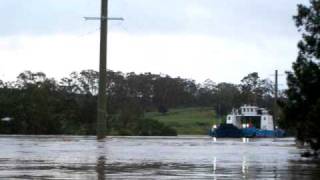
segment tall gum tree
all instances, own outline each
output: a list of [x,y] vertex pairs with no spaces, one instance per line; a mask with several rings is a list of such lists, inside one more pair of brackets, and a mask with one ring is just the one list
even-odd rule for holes
[[293,72],[287,72],[287,76],[288,90],[286,91],[287,101],[280,103],[283,108],[283,125],[288,128],[292,128],[296,130],[298,140],[308,143],[315,152],[319,151],[320,147],[320,64],[320,0],[310,0],[310,5],[298,5],[298,13],[293,18],[299,31],[302,35],[302,39],[299,41],[298,46],[299,52],[296,61],[292,64]]

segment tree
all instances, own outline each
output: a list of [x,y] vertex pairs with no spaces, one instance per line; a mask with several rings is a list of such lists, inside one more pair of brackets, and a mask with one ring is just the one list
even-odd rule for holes
[[[18,76],[16,81],[10,82],[2,82],[0,79],[0,118],[5,117],[11,117],[14,119],[9,123],[10,127],[0,129],[0,133],[31,134],[95,134],[97,107],[97,86],[99,72],[92,70],[84,70],[80,72],[73,72],[67,77],[63,78],[59,81],[47,77],[44,73],[27,71],[23,72]],[[164,114],[172,108],[193,107],[214,107],[219,115],[222,116],[230,112],[233,107],[237,107],[245,103],[241,96],[241,91],[238,84],[223,83],[217,84],[210,80],[206,80],[203,84],[197,84],[194,80],[177,77],[171,77],[167,75],[147,73],[137,74],[133,72],[129,73],[116,72],[108,70],[107,90],[108,102],[107,110],[108,114],[109,133],[114,134],[139,135],[144,134],[148,135],[171,134],[172,130],[165,128],[160,127],[156,129],[159,123],[144,118],[145,112],[151,112],[158,111]],[[262,94],[257,102],[267,103],[266,94],[262,87],[266,87],[267,82],[256,78],[258,74],[253,74],[253,81],[249,77],[246,85],[249,86],[251,82],[259,81],[259,91],[254,88],[254,93]],[[252,91],[252,87],[248,90]]]
[[98,94],[98,88],[99,72],[92,70],[84,70],[80,72],[80,77],[78,79],[83,90],[84,90],[85,94],[96,95]]
[[266,79],[261,79],[258,74],[257,72],[253,72],[244,77],[241,81],[240,87],[241,91],[241,97],[243,102],[249,104],[255,105],[268,108],[268,109],[272,109],[272,102],[273,102],[272,98],[273,90],[273,86],[270,80]]
[[214,106],[215,102],[215,92],[217,92],[216,86],[217,86],[212,80],[208,79],[206,79],[202,85],[199,85],[197,91],[196,96],[197,104],[201,106],[208,106],[206,107],[212,106],[210,107]]
[[288,90],[286,91],[287,101],[279,103],[283,108],[284,115],[282,124],[288,128],[295,128],[297,132],[297,138],[302,141],[310,144],[312,149],[316,152],[320,149],[320,92],[320,35],[320,0],[310,0],[310,6],[298,5],[298,14],[294,18],[297,27],[302,34],[302,39],[298,44],[299,51],[297,59],[293,64],[293,72],[287,72],[287,76]]
[[241,105],[240,98],[240,92],[237,85],[232,84],[228,83],[219,83],[215,91],[215,108],[218,115],[221,116],[228,114],[234,107],[238,107]]

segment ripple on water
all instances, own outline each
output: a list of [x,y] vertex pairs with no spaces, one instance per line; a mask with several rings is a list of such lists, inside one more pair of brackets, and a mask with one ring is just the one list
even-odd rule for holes
[[218,139],[214,142],[212,138],[195,136],[173,137],[110,137],[102,141],[96,141],[95,137],[73,136],[0,136],[0,179],[120,179],[183,179],[281,179],[316,179],[320,176],[319,161],[305,159],[300,157],[301,149],[296,149],[293,138],[275,139],[250,139],[249,142],[241,139]]

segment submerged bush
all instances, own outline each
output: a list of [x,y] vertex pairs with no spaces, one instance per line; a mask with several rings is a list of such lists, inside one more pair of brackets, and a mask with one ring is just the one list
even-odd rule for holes
[[135,129],[135,132],[140,136],[175,136],[177,135],[177,131],[161,122],[153,119],[140,119]]

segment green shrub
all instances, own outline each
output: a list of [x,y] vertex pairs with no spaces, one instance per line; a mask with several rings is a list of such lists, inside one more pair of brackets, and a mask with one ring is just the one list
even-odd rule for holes
[[163,123],[153,119],[139,119],[139,120],[135,129],[135,134],[141,136],[176,136],[177,134],[176,130],[168,126]]

